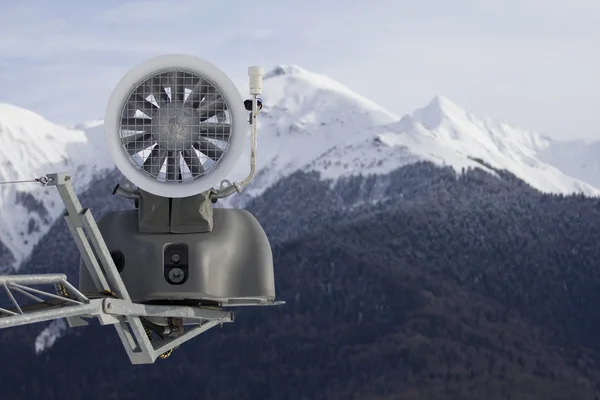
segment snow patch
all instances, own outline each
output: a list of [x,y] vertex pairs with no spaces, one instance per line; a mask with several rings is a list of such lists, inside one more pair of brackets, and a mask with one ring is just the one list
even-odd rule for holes
[[59,338],[63,336],[67,328],[67,323],[62,319],[51,321],[50,325],[40,332],[35,341],[35,351],[37,355],[40,355],[54,345],[54,344]]
[[282,64],[277,66],[268,72],[264,74],[263,79],[268,79],[279,76],[283,75],[302,74],[308,74],[308,71],[296,65],[290,64]]

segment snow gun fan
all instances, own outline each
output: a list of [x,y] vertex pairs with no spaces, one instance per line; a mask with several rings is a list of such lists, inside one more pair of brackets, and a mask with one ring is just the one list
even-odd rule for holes
[[210,189],[226,177],[240,156],[245,142],[248,123],[243,101],[236,87],[226,75],[212,64],[195,57],[179,55],[170,55],[153,58],[139,65],[124,76],[115,89],[109,101],[105,116],[106,136],[109,151],[118,168],[134,184],[141,189],[155,195],[170,198],[180,198],[195,195]]
[[[81,254],[79,287],[70,284],[64,274],[0,275],[0,281],[14,307],[10,309],[0,307],[0,329],[63,318],[73,327],[87,325],[87,319],[97,318],[101,325],[114,325],[131,362],[135,364],[153,363],[158,358],[166,358],[183,343],[211,328],[233,321],[233,313],[226,307],[282,304],[275,301],[274,273],[271,248],[263,228],[251,214],[244,210],[213,208],[213,204],[220,199],[241,191],[253,179],[256,164],[257,118],[261,105],[262,67],[248,68],[251,98],[243,101],[236,87],[226,75],[213,65],[199,58],[182,55],[166,55],[151,59],[130,70],[116,86],[106,109],[105,132],[108,149],[115,163],[126,179],[123,185],[116,185],[113,193],[133,201],[134,208],[106,213],[96,222],[90,210],[81,206],[67,173],[52,173],[35,180],[43,185],[56,186],[65,206],[65,220]],[[244,146],[248,127],[251,133],[250,174],[241,182],[231,182],[225,179],[240,156]],[[32,307],[20,305],[12,291],[21,293],[39,303]],[[33,289],[32,285],[52,285],[55,292]]]
[[[271,249],[267,237],[257,220],[245,210],[213,208],[213,202],[240,190],[252,177],[254,170],[246,181],[234,184],[224,179],[240,157],[250,126],[254,140],[256,133],[255,117],[259,109],[262,69],[254,66],[249,69],[252,99],[245,103],[233,82],[217,67],[199,58],[181,55],[167,55],[151,59],[130,70],[117,85],[108,103],[105,119],[105,132],[108,148],[117,166],[131,184],[117,186],[114,193],[134,200],[137,209],[108,213],[98,221],[98,225],[133,300],[149,302],[204,302],[221,306],[262,304],[273,300],[275,296]],[[92,281],[82,262],[80,285],[83,290],[93,288]]]

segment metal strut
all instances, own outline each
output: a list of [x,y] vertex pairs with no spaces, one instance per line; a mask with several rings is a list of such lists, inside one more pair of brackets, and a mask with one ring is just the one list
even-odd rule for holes
[[[169,353],[176,347],[211,328],[229,322],[233,322],[233,312],[190,306],[167,306],[138,304],[132,301],[122,280],[90,210],[82,207],[66,173],[49,174],[35,181],[44,185],[56,187],[65,206],[64,218],[99,294],[93,298],[88,298],[68,282],[64,274],[29,275],[16,275],[0,276],[0,282],[13,308],[0,308],[0,329],[65,318],[71,327],[88,325],[84,318],[97,318],[101,325],[114,325],[120,339],[132,364],[150,364],[163,354]],[[147,317],[172,318],[186,319],[187,328],[175,336],[151,341],[141,319]],[[32,305],[23,305],[14,297],[15,292],[35,301]],[[53,285],[55,293],[32,287],[37,285]]]

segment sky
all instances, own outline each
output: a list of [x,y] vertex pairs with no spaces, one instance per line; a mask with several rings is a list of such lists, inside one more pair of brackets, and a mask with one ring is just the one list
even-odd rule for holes
[[54,122],[70,125],[103,117],[106,102],[119,79],[136,64],[150,57],[167,53],[184,53],[199,56],[217,65],[239,85],[246,83],[248,65],[263,65],[267,71],[279,64],[295,64],[311,71],[327,75],[399,115],[409,113],[429,102],[436,95],[444,95],[478,116],[488,116],[560,139],[600,138],[600,0],[369,0],[242,1],[238,0],[137,0],[0,0],[0,101],[31,109]]

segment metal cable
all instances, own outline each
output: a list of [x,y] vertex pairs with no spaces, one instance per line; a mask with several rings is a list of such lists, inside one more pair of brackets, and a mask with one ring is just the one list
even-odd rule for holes
[[0,181],[0,185],[5,184],[9,184],[28,183],[40,183],[45,186],[48,182],[48,178],[45,176],[41,176],[43,177],[33,179],[31,180],[7,181]]

